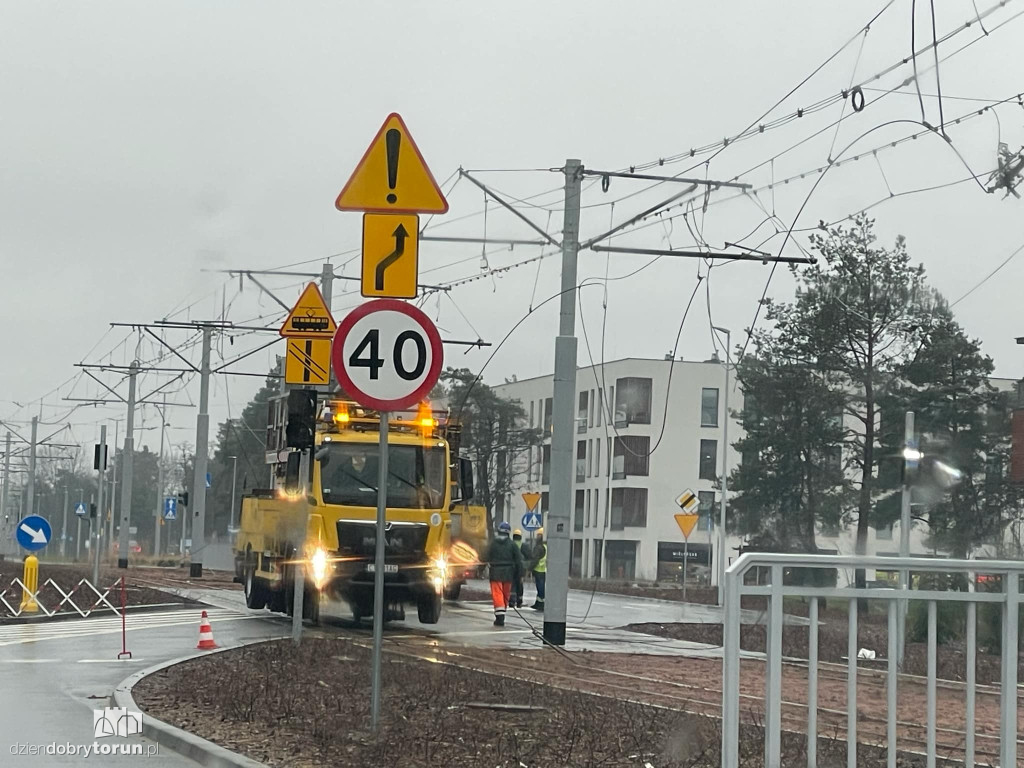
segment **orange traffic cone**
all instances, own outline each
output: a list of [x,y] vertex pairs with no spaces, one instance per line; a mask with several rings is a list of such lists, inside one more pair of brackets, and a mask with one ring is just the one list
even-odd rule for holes
[[201,621],[199,637],[197,648],[203,650],[214,649],[217,647],[214,641],[211,627],[208,616],[207,611],[203,610],[201,616]]

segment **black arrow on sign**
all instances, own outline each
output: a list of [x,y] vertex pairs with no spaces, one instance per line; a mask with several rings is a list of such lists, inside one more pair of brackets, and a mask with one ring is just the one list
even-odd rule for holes
[[384,273],[386,269],[403,255],[405,246],[405,240],[409,235],[403,224],[401,224],[394,230],[395,246],[393,252],[380,261],[376,267],[375,274],[375,289],[379,291],[384,291]]

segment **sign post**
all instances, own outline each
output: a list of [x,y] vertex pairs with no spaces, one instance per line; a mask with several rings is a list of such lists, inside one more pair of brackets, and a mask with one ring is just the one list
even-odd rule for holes
[[[340,386],[356,402],[380,412],[376,534],[375,540],[371,717],[374,730],[378,727],[380,711],[388,461],[388,432],[391,412],[406,409],[424,398],[437,382],[443,361],[441,339],[431,320],[419,309],[399,300],[417,297],[419,213],[446,213],[449,206],[401,117],[395,112],[386,118],[336,200],[336,207],[342,211],[363,211],[361,295],[375,299],[352,310],[339,325],[330,348],[330,362]],[[306,356],[312,359],[315,353],[309,348]]]
[[674,517],[682,533],[684,540],[684,557],[682,575],[683,600],[686,601],[686,579],[688,564],[688,538],[696,526],[699,520],[699,515],[695,511],[699,505],[699,499],[691,489],[687,489],[676,498],[676,504],[684,511],[680,514],[675,514]]

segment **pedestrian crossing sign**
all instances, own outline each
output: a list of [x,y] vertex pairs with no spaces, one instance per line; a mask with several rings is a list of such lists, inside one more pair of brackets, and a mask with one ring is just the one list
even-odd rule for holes
[[522,522],[522,528],[528,531],[533,531],[542,527],[542,522],[541,515],[535,512],[528,512],[522,516],[521,524]]

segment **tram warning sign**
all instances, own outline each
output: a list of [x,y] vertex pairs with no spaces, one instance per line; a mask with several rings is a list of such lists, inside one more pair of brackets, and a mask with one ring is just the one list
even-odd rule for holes
[[325,301],[319,289],[315,283],[309,283],[292,309],[279,331],[281,336],[296,338],[317,338],[330,339],[337,330],[337,326]]

